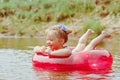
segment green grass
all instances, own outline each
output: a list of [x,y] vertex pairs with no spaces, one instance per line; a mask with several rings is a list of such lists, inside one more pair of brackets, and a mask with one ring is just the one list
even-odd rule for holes
[[120,16],[120,1],[112,1],[111,4],[110,3],[107,7],[107,9],[110,14],[111,15]]
[[99,21],[95,20],[86,20],[85,22],[84,20],[83,27],[83,31],[86,31],[88,29],[92,29],[93,30],[98,34],[100,34],[103,29],[104,31],[105,27],[102,25],[101,24]]
[[[86,19],[88,20],[83,20],[82,24],[83,25],[74,32],[78,34],[83,34],[89,29],[91,29],[96,33],[92,35],[91,38],[93,38],[99,35],[101,32],[102,31],[105,29],[105,25],[104,27],[98,20],[94,19],[90,20],[92,19]],[[81,29],[81,27],[82,27],[82,28]]]
[[[103,17],[104,15],[104,17],[108,15],[120,16],[120,1],[118,0],[103,0],[99,2],[96,5],[95,0],[1,0],[0,3],[0,33],[10,33],[14,35],[18,34],[19,35],[24,35],[26,34],[32,36],[37,33],[38,33],[40,29],[41,31],[45,25],[46,26],[45,24],[48,24],[52,22],[59,23],[66,23],[75,18],[79,18],[82,16],[86,16],[90,17],[90,20],[85,22],[83,19],[83,27],[84,25],[83,29],[85,30],[89,28],[90,28],[94,29],[98,34],[103,28],[99,22],[99,19],[94,20],[92,17],[94,17],[98,18],[102,16]],[[6,18],[10,23],[9,25],[3,23]],[[33,26],[34,24],[34,28]],[[38,30],[36,30],[37,28]],[[44,25],[43,24],[44,22]]]

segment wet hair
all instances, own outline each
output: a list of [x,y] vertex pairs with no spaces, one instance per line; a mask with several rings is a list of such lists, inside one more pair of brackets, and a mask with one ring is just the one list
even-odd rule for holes
[[64,43],[66,43],[68,39],[68,33],[69,35],[72,31],[68,29],[62,24],[58,25],[56,25],[51,27],[46,30],[47,35],[48,34],[52,32],[58,39],[60,38],[64,39]]

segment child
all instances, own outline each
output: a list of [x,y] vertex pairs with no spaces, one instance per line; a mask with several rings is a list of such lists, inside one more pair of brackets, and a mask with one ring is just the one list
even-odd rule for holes
[[87,30],[85,34],[82,34],[84,35],[80,38],[78,43],[76,47],[71,51],[71,49],[63,45],[67,42],[69,33],[71,33],[71,30],[67,29],[62,23],[61,25],[57,25],[52,27],[52,28],[47,29],[46,33],[47,33],[46,39],[48,40],[46,42],[48,46],[47,47],[43,46],[42,47],[36,46],[34,49],[35,52],[42,52],[46,54],[49,54],[55,56],[66,56],[71,54],[72,52],[72,54],[77,53],[81,52],[79,51],[84,51],[93,50],[96,46],[98,44],[105,38],[111,35],[108,34],[104,31],[97,37],[90,42],[91,43],[86,46],[86,41],[87,43],[88,36],[94,33],[94,31],[90,29]]
[[46,30],[47,35],[46,38],[46,42],[48,46],[49,47],[41,46],[43,47],[36,46],[34,49],[35,52],[41,52],[49,54],[56,56],[66,56],[71,54],[71,52],[70,48],[69,48],[63,45],[67,42],[69,33],[71,33],[71,30],[68,30],[64,25],[60,24],[61,25],[56,25]]

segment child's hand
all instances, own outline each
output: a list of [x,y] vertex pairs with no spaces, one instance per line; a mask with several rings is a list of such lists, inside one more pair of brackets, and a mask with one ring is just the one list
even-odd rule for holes
[[34,52],[44,52],[46,48],[45,46],[39,47],[41,46],[37,46],[34,48]]
[[42,51],[40,52],[45,52],[46,48],[45,46],[42,46],[40,50]]
[[45,52],[49,54],[53,51],[48,47],[46,47]]

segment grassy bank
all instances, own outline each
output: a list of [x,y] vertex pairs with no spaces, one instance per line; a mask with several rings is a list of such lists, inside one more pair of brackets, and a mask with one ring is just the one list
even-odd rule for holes
[[0,3],[0,33],[2,34],[9,35],[13,35],[22,36],[24,35],[33,37],[35,35],[39,35],[40,33],[42,34],[44,29],[47,27],[51,26],[58,23],[63,23],[70,27],[70,28],[74,29],[75,33],[80,31],[82,28],[83,32],[89,28],[95,29],[94,30],[99,34],[101,30],[103,30],[106,26],[101,23],[100,20],[105,17],[109,15],[110,16],[114,16],[115,18],[119,18],[120,16],[120,1],[118,0],[1,0]]

